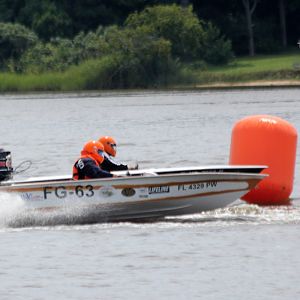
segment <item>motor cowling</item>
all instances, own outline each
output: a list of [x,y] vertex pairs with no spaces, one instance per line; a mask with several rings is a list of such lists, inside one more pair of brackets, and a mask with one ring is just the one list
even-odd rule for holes
[[6,180],[8,180],[12,178],[13,172],[12,163],[11,152],[0,149],[0,182]]

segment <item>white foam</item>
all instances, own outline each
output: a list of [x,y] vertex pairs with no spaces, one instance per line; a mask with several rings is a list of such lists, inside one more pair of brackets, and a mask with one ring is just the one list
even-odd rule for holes
[[7,227],[15,217],[25,212],[25,204],[23,200],[18,196],[13,194],[3,193],[1,191],[0,196],[0,227]]
[[44,210],[35,210],[31,209],[27,202],[17,195],[5,193],[0,193],[0,229],[11,227],[15,228],[37,226],[45,226],[68,225],[92,223],[97,222],[98,217],[102,214],[105,218],[106,210],[97,211],[96,215],[94,207],[89,207],[85,206],[80,203],[76,203],[76,205],[69,203],[56,209]]

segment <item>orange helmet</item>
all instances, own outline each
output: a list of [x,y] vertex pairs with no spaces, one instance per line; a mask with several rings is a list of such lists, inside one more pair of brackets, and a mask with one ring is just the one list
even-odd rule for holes
[[116,142],[112,137],[108,136],[104,136],[100,138],[99,141],[100,142],[103,144],[105,152],[114,157],[116,156]]
[[97,162],[101,164],[103,162],[104,158],[104,148],[103,144],[98,141],[90,140],[92,141],[88,141],[84,146],[82,151],[81,152],[82,155],[89,155],[93,157]]

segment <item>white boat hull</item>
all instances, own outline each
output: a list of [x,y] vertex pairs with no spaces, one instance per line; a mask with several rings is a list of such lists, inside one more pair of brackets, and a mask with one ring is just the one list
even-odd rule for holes
[[[220,168],[206,169],[208,167],[168,169],[157,169],[137,171],[132,171],[130,176],[113,178],[74,181],[67,177],[55,178],[36,178],[18,182],[12,181],[0,184],[0,192],[5,192],[15,194],[22,198],[28,210],[48,212],[63,210],[70,208],[78,209],[85,212],[81,217],[81,222],[95,222],[129,220],[152,218],[197,213],[224,207],[241,197],[256,186],[266,175],[258,173],[265,167],[255,168],[249,166],[242,171],[234,167],[224,167]],[[119,175],[125,175],[125,172],[118,172]]]

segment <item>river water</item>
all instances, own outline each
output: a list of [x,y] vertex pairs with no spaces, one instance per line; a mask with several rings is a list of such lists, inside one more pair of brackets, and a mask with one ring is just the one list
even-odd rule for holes
[[[294,189],[292,193],[293,203],[290,207],[260,207],[237,202],[235,206],[220,210],[190,216],[171,218],[155,223],[123,223],[65,226],[48,223],[40,227],[10,227],[7,218],[11,220],[22,204],[20,200],[0,193],[0,299],[217,299],[299,299],[300,295],[300,195],[299,152],[298,148]],[[140,168],[224,164],[228,163],[231,132],[234,123],[246,116],[258,114],[267,114],[281,117],[300,129],[300,89],[282,89],[218,91],[146,92],[118,92],[92,93],[0,95],[1,146],[12,152],[14,167],[26,160],[33,161],[30,169],[16,176],[17,179],[35,176],[68,174],[84,143],[90,139],[96,139],[103,135],[113,135],[118,142],[118,158],[126,162],[138,161]]]

